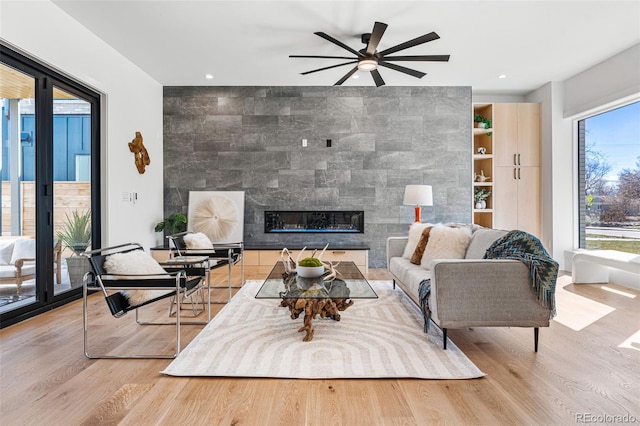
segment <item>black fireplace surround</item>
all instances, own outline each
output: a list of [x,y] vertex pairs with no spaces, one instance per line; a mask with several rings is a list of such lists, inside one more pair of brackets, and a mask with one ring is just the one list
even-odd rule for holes
[[264,214],[265,233],[364,233],[364,211],[265,211]]

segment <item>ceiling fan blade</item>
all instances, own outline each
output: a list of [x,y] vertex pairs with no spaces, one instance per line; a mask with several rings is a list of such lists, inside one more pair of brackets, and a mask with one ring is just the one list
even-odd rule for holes
[[417,56],[393,56],[395,57],[385,56],[383,57],[384,61],[440,61],[445,62],[449,61],[450,55],[421,55]]
[[289,55],[290,58],[320,58],[339,59],[355,59],[352,57],[330,56],[325,56],[309,55]]
[[379,57],[389,54],[412,47],[441,38],[434,32],[432,32],[419,37],[414,39],[400,44],[387,49],[383,51],[378,54]]
[[377,65],[385,67],[419,78],[423,77],[427,74],[416,70],[401,66],[395,64],[387,63],[383,61],[379,61]]
[[371,74],[376,85],[376,87],[379,87],[385,85],[385,83],[380,74],[377,70],[373,70],[372,69]]
[[380,22],[375,22],[367,47],[366,52],[366,56],[370,56],[374,54],[379,43],[388,25]]
[[317,32],[313,33],[333,43],[354,54],[359,57],[363,57],[363,54],[357,51],[336,39],[322,32]]
[[358,70],[358,67],[357,66],[352,69],[344,76],[338,81],[333,85],[335,86],[337,86],[341,85]]
[[[314,70],[301,73],[301,75],[305,75],[316,72],[334,68],[358,62],[359,61],[351,61],[345,63],[329,66],[317,69]],[[357,65],[356,68],[357,70]]]

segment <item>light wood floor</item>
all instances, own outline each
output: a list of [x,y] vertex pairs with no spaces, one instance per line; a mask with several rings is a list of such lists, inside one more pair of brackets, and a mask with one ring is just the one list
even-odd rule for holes
[[[487,376],[471,380],[285,380],[281,379],[181,378],[163,376],[158,373],[172,360],[89,360],[84,357],[82,339],[82,304],[78,301],[0,331],[0,424],[5,425],[102,425],[115,424],[138,425],[321,425],[426,424],[475,425],[565,425],[583,423],[587,415],[631,416],[640,422],[640,292],[613,285],[571,285],[569,276],[559,279],[557,295],[559,315],[549,328],[541,328],[539,353],[533,353],[533,330],[513,328],[486,328],[450,330],[450,338]],[[105,314],[106,307],[100,295],[93,295],[90,302],[91,320],[103,345],[135,342],[136,348],[142,349],[166,342],[172,327],[143,327],[146,337],[140,338],[140,326],[134,325],[132,315],[116,320]],[[183,326],[183,347],[187,345],[203,326]],[[270,270],[262,268],[247,268],[246,279],[262,279]],[[386,270],[371,270],[368,279],[389,279]],[[226,276],[216,273],[214,280],[222,284]]]

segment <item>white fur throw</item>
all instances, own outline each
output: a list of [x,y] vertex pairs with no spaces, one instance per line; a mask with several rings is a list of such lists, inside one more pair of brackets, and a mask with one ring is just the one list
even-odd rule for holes
[[[158,278],[166,278],[168,274],[153,257],[141,250],[134,250],[129,252],[112,254],[106,257],[104,264],[105,271],[109,274],[120,275],[154,275]],[[169,291],[163,290],[123,290],[121,291],[127,298],[130,305],[134,306],[139,305],[147,301],[169,293]],[[135,279],[135,277],[130,277],[126,278],[120,277],[103,277],[107,279],[111,278],[116,279]]]
[[183,238],[187,249],[214,249],[213,245],[208,237],[203,233],[199,232],[197,233],[192,233],[186,234]]
[[428,242],[422,258],[420,266],[425,269],[430,269],[431,262],[435,259],[463,259],[471,238],[471,230],[467,227],[458,227],[460,228],[451,227],[441,224],[437,224],[431,229]]
[[410,259],[412,257],[424,229],[429,226],[434,226],[429,223],[420,223],[416,222],[410,225],[407,245],[405,247],[402,257],[406,259]]

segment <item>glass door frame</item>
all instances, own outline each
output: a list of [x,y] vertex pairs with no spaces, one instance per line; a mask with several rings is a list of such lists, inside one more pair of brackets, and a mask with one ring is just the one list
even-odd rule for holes
[[82,297],[82,287],[77,288],[54,295],[53,256],[54,237],[53,210],[54,204],[53,183],[53,86],[75,95],[91,104],[91,203],[92,247],[101,247],[101,219],[100,202],[101,198],[100,135],[100,94],[49,68],[19,53],[0,43],[0,52],[1,62],[34,78],[35,84],[35,122],[36,146],[35,182],[36,192],[36,251],[37,255],[36,270],[36,302],[0,314],[0,328],[10,325],[60,306]]

